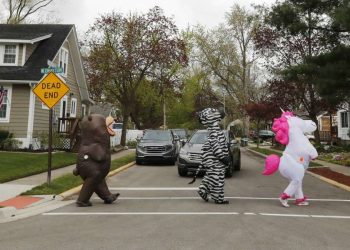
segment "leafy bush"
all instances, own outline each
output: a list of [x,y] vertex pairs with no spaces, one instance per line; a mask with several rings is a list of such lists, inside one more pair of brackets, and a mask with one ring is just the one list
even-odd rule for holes
[[3,140],[0,145],[0,148],[6,150],[15,150],[19,148],[19,147],[22,143],[22,142],[13,138],[8,138],[4,140]]
[[8,138],[11,138],[12,136],[12,135],[9,131],[1,130],[0,131],[0,143]]
[[8,131],[2,130],[0,130],[0,149],[7,150],[14,150],[19,148],[19,144],[20,146],[22,143],[22,142],[13,138],[13,134]]
[[319,145],[315,146],[316,150],[320,153],[337,153],[346,152],[350,152],[350,145],[339,146],[325,145]]
[[129,141],[127,142],[127,146],[130,148],[136,148],[137,142],[136,140],[132,140],[134,141]]
[[[46,149],[48,148],[49,138],[49,133],[47,132],[38,132],[35,137],[37,137],[40,142],[41,149]],[[64,139],[59,133],[55,132],[53,132],[52,137],[52,147],[55,148],[63,148],[63,139]]]

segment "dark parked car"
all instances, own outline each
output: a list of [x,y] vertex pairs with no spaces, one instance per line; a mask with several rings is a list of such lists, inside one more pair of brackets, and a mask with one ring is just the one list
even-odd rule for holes
[[272,131],[268,130],[260,130],[258,134],[260,139],[261,138],[264,140],[271,138],[273,138],[275,135]]
[[141,164],[147,161],[167,161],[171,163],[171,164],[175,164],[178,154],[179,149],[178,148],[178,136],[174,135],[170,130],[146,130],[142,138],[138,141],[136,149],[136,163]]
[[[178,167],[178,172],[180,176],[186,176],[188,172],[196,172],[201,161],[201,150],[203,145],[206,141],[208,137],[209,133],[207,130],[197,130],[191,137],[188,141],[181,149],[179,154]],[[234,137],[228,130],[224,130],[225,135],[229,146],[230,163],[226,170],[226,177],[232,177],[234,171],[239,171],[241,167],[241,158],[239,143]]]

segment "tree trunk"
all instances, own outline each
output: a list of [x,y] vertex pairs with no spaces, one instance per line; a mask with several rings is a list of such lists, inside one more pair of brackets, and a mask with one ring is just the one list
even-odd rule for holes
[[257,148],[259,148],[260,144],[260,139],[259,135],[260,127],[260,120],[257,120]]
[[319,126],[318,122],[317,117],[316,115],[310,114],[310,117],[313,122],[315,122],[315,123],[317,127],[317,128],[314,133],[315,138],[315,142],[318,146],[320,143],[320,139]]
[[136,129],[141,130],[141,127],[139,119],[137,119],[133,113],[130,113],[131,120],[133,121],[136,127]]
[[122,131],[121,140],[120,144],[123,146],[126,146],[126,137],[127,125],[129,117],[129,112],[126,110],[124,110],[123,113],[123,126]]

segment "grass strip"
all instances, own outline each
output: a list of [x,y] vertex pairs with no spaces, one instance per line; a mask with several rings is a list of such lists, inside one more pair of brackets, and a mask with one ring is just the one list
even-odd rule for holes
[[[47,185],[47,183],[37,186],[30,190],[24,193],[21,194],[23,195],[52,195],[56,194],[56,195],[75,187],[81,185],[83,182],[80,176],[75,176],[72,174],[66,174],[53,180],[52,179],[50,186]],[[119,168],[135,160],[135,153],[130,153],[132,154],[129,154],[114,160],[111,163],[111,170],[114,170]]]
[[[272,150],[264,148],[249,147],[249,149],[250,149],[265,155],[275,154],[281,157],[282,156],[282,152],[279,152]],[[309,165],[311,167],[323,166],[324,165],[314,162],[311,161]]]
[[[48,153],[35,153],[13,152],[0,152],[0,183],[2,183],[29,176],[47,171],[48,163]],[[76,160],[76,154],[68,152],[57,152],[52,154],[52,169],[56,169],[64,167],[70,165],[75,164]]]

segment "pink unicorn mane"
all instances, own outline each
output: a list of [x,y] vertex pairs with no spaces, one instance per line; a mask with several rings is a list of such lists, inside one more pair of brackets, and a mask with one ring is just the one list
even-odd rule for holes
[[294,116],[292,112],[286,111],[288,112],[283,112],[280,118],[275,118],[272,127],[272,129],[275,133],[275,137],[276,141],[284,145],[287,145],[289,142],[289,135],[288,137],[289,129],[288,121],[286,117],[286,116],[290,116],[290,117]]

